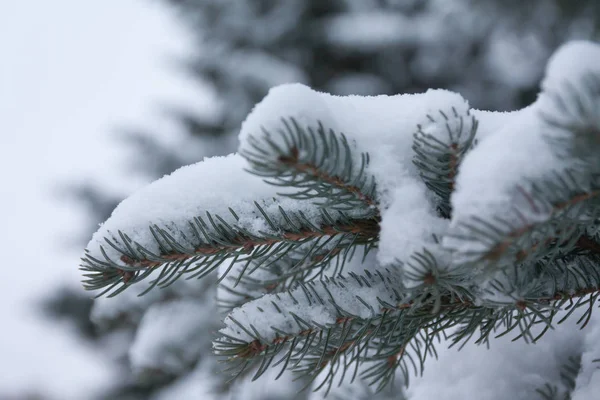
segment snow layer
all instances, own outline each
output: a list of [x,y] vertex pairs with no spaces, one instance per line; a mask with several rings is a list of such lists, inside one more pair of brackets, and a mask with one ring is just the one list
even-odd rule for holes
[[[289,84],[272,89],[267,97],[255,107],[242,126],[240,137],[242,151],[247,149],[249,136],[262,135],[262,128],[273,131],[281,127],[281,117],[293,117],[303,126],[315,126],[320,121],[329,129],[345,134],[353,146],[361,152],[371,153],[371,161],[367,172],[375,177],[383,220],[379,257],[380,263],[387,264],[407,260],[413,252],[434,247],[433,235],[442,237],[447,224],[436,216],[434,199],[425,186],[412,162],[414,134],[420,125],[427,133],[446,141],[447,137],[443,122],[436,124],[431,122],[431,115],[440,116],[440,110],[447,115],[466,115],[469,109],[467,102],[458,94],[442,90],[431,90],[422,94],[367,97],[352,96],[342,97],[317,92],[299,84]],[[224,218],[228,222],[236,221],[229,212],[229,206],[241,217],[238,224],[255,233],[269,230],[265,221],[257,212],[253,202],[258,201],[270,215],[278,215],[279,205],[288,211],[301,211],[315,223],[319,222],[319,209],[308,202],[300,202],[280,197],[274,200],[279,190],[262,182],[262,180],[244,171],[245,161],[237,155],[207,159],[200,163],[185,167],[139,191],[118,206],[111,217],[94,236],[88,247],[93,257],[102,258],[101,246],[112,260],[118,262],[119,254],[104,243],[104,239],[123,231],[134,241],[152,251],[159,251],[148,226],[154,224],[163,227],[176,227],[170,231],[177,239],[181,228],[185,231],[188,221],[209,211]]]
[[[476,217],[488,220],[494,216],[507,218],[511,217],[515,202],[519,201],[521,215],[514,215],[513,223],[520,223],[515,219],[521,216],[528,218],[530,222],[544,220],[549,216],[546,209],[533,208],[528,206],[519,189],[528,190],[531,182],[550,177],[550,173],[558,166],[562,164],[548,142],[537,115],[538,109],[535,105],[516,113],[506,114],[507,120],[499,130],[480,141],[476,148],[465,156],[457,178],[455,191],[452,196],[453,215],[451,225],[453,232],[461,232],[462,224],[472,221]],[[483,250],[481,242],[465,240],[455,241],[451,238],[446,238],[443,244],[456,251],[454,262],[459,263],[465,261],[458,255],[473,250]]]
[[179,230],[185,230],[189,221],[196,217],[205,217],[207,212],[220,216],[230,224],[237,221],[228,208],[233,209],[240,219],[236,224],[256,234],[272,231],[254,204],[256,200],[267,213],[277,221],[280,206],[288,212],[301,211],[310,219],[319,224],[319,208],[307,202],[302,203],[285,198],[274,199],[278,191],[276,187],[266,184],[259,178],[245,171],[246,163],[240,156],[234,154],[229,156],[209,158],[199,163],[184,167],[140,190],[124,201],[116,208],[111,216],[94,235],[88,246],[88,250],[94,256],[102,259],[101,246],[113,261],[119,262],[120,254],[105,243],[104,238],[116,235],[118,231],[123,231],[135,242],[155,252],[159,251],[158,246],[148,227],[155,224],[161,227],[175,227],[169,232],[182,241]]
[[583,82],[577,82],[584,75],[591,72],[597,74],[600,70],[600,66],[598,63],[600,60],[600,48],[598,44],[587,41],[572,41],[558,49],[551,57],[547,65],[545,77],[542,83],[542,88],[544,92],[555,90],[563,90],[567,82],[574,84],[579,84]]
[[[433,253],[439,261],[440,266],[444,266],[442,260],[446,261],[446,253],[434,242],[434,238],[447,230],[448,221],[440,218],[433,213],[429,207],[422,207],[428,203],[428,199],[423,191],[420,183],[410,179],[406,184],[395,189],[392,193],[394,200],[388,209],[382,212],[381,232],[379,244],[380,248],[379,259],[383,264],[390,264],[397,260],[405,261],[407,255],[422,252],[424,248]],[[409,285],[412,283],[405,280],[405,284]]]
[[254,108],[242,125],[240,136],[240,150],[250,150],[248,140],[249,136],[262,137],[262,128],[273,132],[282,127],[281,118],[294,118],[303,126],[315,127],[320,120],[327,129],[332,129],[337,133],[343,133],[355,145],[357,149],[371,154],[371,162],[368,171],[376,177],[384,206],[389,205],[390,196],[385,196],[386,191],[404,184],[407,176],[417,179],[418,175],[416,167],[412,164],[413,152],[413,136],[419,124],[427,124],[429,115],[437,115],[440,110],[445,111],[450,115],[453,107],[460,113],[467,113],[468,103],[458,94],[443,90],[431,90],[421,94],[407,94],[391,96],[336,96],[315,91],[301,84],[280,85],[270,90],[268,95]]
[[[465,157],[457,178],[456,189],[452,196],[453,215],[450,227],[450,234],[462,233],[465,223],[476,217],[485,219],[502,218],[511,222],[516,227],[547,220],[552,212],[552,208],[532,204],[526,193],[530,191],[532,184],[553,179],[556,172],[564,171],[577,165],[578,160],[566,158],[549,138],[564,137],[564,133],[550,126],[544,116],[558,117],[562,122],[569,114],[559,108],[550,91],[566,94],[566,89],[584,90],[585,74],[592,72],[600,75],[600,47],[591,43],[574,42],[564,46],[551,58],[543,84],[543,90],[534,104],[517,112],[509,113],[496,113],[476,112],[482,123],[482,128],[478,135],[479,144]],[[453,237],[448,237],[443,240],[445,246],[454,250],[454,263],[459,264],[466,260],[462,255],[472,251],[484,250],[483,242],[464,240],[457,240]],[[583,122],[568,120],[570,124]],[[514,212],[515,206],[520,210],[518,214]]]
[[469,109],[467,102],[458,94],[443,90],[431,90],[421,94],[364,97],[356,96],[337,96],[318,92],[298,83],[273,88],[264,100],[256,106],[243,124],[240,136],[240,149],[250,151],[251,137],[261,140],[263,128],[274,133],[282,127],[281,118],[294,117],[301,126],[315,127],[318,122],[337,133],[343,133],[359,152],[368,152],[372,159],[366,172],[375,176],[382,217],[381,238],[379,248],[379,260],[383,265],[407,260],[413,252],[434,247],[433,234],[442,237],[447,224],[436,216],[433,196],[428,191],[412,161],[414,156],[412,148],[415,134],[419,126],[442,141],[447,140],[445,120],[433,125],[429,117],[440,116],[440,111],[452,116],[454,109],[458,115],[466,115]]
[[292,295],[285,293],[265,295],[257,300],[247,303],[240,307],[233,310],[225,321],[226,327],[220,330],[222,334],[236,337],[249,342],[255,339],[244,331],[229,318],[234,319],[245,327],[253,326],[262,338],[273,339],[275,335],[273,327],[290,334],[297,333],[307,328],[295,322],[292,313],[305,321],[311,322],[315,325],[333,325],[340,315],[338,310],[330,303],[333,302],[349,314],[365,319],[378,315],[381,308],[387,304],[396,305],[400,300],[394,290],[400,283],[396,276],[389,274],[384,274],[384,281],[378,276],[366,278],[370,285],[361,282],[353,277],[332,279],[326,289],[321,282],[311,282],[305,285],[310,288],[307,292],[299,288],[292,291]]
[[[344,133],[357,153],[366,152],[372,156],[367,172],[375,177],[382,218],[378,260],[383,265],[408,260],[412,254],[426,249],[441,258],[445,252],[434,238],[443,238],[443,247],[453,251],[453,264],[461,265],[469,252],[485,250],[486,243],[476,240],[455,239],[475,217],[487,219],[501,217],[515,224],[539,222],[549,218],[550,207],[532,207],[526,193],[532,185],[571,165],[559,156],[547,139],[553,132],[541,116],[544,112],[557,113],[555,105],[543,91],[537,102],[525,109],[511,113],[473,112],[480,121],[476,147],[467,154],[461,166],[452,198],[453,216],[449,226],[451,236],[447,238],[448,224],[436,215],[434,195],[426,188],[413,161],[415,154],[412,148],[416,129],[447,142],[446,125],[455,126],[460,118],[446,118],[453,115],[463,116],[463,122],[470,122],[468,103],[458,94],[442,90],[430,90],[425,93],[390,96],[338,96],[317,92],[301,84],[287,84],[274,88],[252,111],[243,124],[240,134],[240,151],[251,151],[252,139],[261,140],[265,129],[273,133],[282,127],[281,118],[294,118],[302,126],[316,127],[319,122],[336,133]],[[113,261],[118,260],[118,254],[104,244],[103,239],[123,230],[136,242],[152,251],[158,250],[148,226],[174,227],[170,232],[177,238],[189,221],[208,212],[219,215],[229,222],[236,221],[229,211],[230,206],[240,217],[238,224],[255,233],[270,229],[253,204],[257,200],[270,215],[278,215],[279,205],[288,211],[302,211],[315,223],[319,223],[319,209],[311,204],[280,197],[275,201],[278,190],[244,171],[246,163],[238,154],[211,159],[183,168],[140,191],[122,203],[94,236],[88,248],[93,256],[101,258],[100,246],[105,247]],[[544,84],[546,90],[565,86],[564,70],[570,70],[573,88],[585,72],[600,70],[599,63],[584,63],[588,67],[574,66],[573,60],[579,54],[600,59],[600,50],[594,45],[576,42],[563,48],[552,58]],[[272,138],[284,145],[282,137],[275,134]],[[518,214],[514,212],[515,205],[521,210]]]

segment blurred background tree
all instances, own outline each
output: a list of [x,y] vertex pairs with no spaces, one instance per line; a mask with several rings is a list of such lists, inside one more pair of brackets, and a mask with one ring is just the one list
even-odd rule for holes
[[[213,110],[191,110],[167,105],[163,108],[184,134],[167,145],[145,129],[125,129],[121,135],[130,149],[135,168],[153,179],[208,156],[223,155],[235,150],[240,124],[251,109],[274,86],[288,82],[302,82],[316,89],[341,95],[369,95],[420,92],[432,88],[444,88],[459,92],[476,108],[496,110],[514,110],[530,104],[536,97],[546,61],[555,48],[569,39],[598,37],[600,5],[596,0],[386,0],[164,0],[176,8],[182,21],[195,33],[198,51],[185,60],[179,60],[182,69],[215,100]],[[64,290],[48,301],[46,308],[53,315],[71,319],[85,337],[112,354],[123,379],[106,391],[105,399],[173,399],[194,398],[213,393],[215,398],[307,398],[309,393],[296,394],[303,384],[262,379],[260,385],[251,385],[248,379],[228,384],[210,354],[210,340],[219,323],[215,287],[205,282],[188,281],[138,298],[133,290],[114,299],[88,300],[85,294]],[[120,199],[105,194],[101,187],[88,186],[76,189],[76,195],[90,208],[90,233],[99,222],[106,219]],[[338,389],[339,398],[373,398],[371,389],[359,383]],[[163,318],[165,309],[172,317]]]

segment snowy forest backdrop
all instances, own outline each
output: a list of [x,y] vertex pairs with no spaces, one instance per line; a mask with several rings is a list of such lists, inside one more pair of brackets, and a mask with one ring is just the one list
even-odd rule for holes
[[[8,192],[8,207],[18,210],[4,236],[14,257],[5,264],[30,273],[17,273],[3,284],[1,314],[9,327],[2,343],[0,398],[120,398],[124,399],[181,398],[198,391],[197,385],[209,386],[206,370],[192,373],[194,363],[168,371],[146,370],[142,375],[130,373],[129,349],[145,313],[175,295],[166,292],[162,298],[125,301],[118,296],[109,307],[102,300],[92,313],[90,295],[79,290],[76,255],[99,221],[104,220],[119,200],[144,183],[210,155],[230,153],[235,147],[241,121],[272,85],[299,81],[316,89],[337,94],[390,94],[422,91],[428,88],[447,88],[461,93],[476,108],[511,111],[534,101],[546,61],[555,48],[570,38],[597,38],[599,7],[596,1],[438,0],[237,1],[231,0],[111,1],[95,7],[65,0],[43,11],[34,1],[0,6],[7,31],[0,43],[11,61],[0,77],[0,110],[3,121],[9,121],[2,133],[3,148],[21,156],[3,157],[7,186],[20,189]],[[36,247],[35,252],[57,255],[40,267],[17,255],[33,251],[21,239],[29,233],[23,221],[36,225],[36,239],[51,252]],[[264,398],[259,388],[219,388],[235,398],[242,392]],[[85,206],[87,224],[72,215],[72,209],[82,210]],[[23,175],[6,173],[19,164]],[[41,16],[46,12],[56,17],[48,22]],[[370,393],[353,393],[358,399]],[[38,200],[25,205],[23,198]],[[34,161],[22,161],[27,154]]]

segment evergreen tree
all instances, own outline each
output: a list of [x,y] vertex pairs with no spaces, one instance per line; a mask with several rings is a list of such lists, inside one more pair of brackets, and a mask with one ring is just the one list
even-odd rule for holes
[[[190,135],[190,142],[179,148],[164,148],[144,132],[130,131],[128,136],[134,146],[144,148],[143,170],[156,177],[209,155],[224,154],[234,150],[240,124],[255,103],[261,100],[272,86],[286,82],[303,82],[316,89],[337,94],[387,94],[421,92],[430,87],[447,88],[461,92],[474,107],[503,110],[519,108],[534,101],[546,60],[555,47],[569,37],[590,36],[594,30],[595,2],[538,2],[531,9],[547,18],[527,14],[529,8],[506,1],[471,2],[467,1],[251,1],[172,1],[198,36],[199,54],[187,64],[194,77],[212,86],[221,108],[216,114],[206,115],[170,108],[172,115]],[[214,374],[219,368],[210,356],[209,339],[223,317],[214,312],[215,286],[205,281],[179,283],[157,292],[151,291],[139,299],[128,291],[113,299],[100,299],[95,306],[93,319],[101,330],[90,337],[107,344],[122,365],[124,380],[107,398],[183,398],[197,396],[202,385],[220,397],[227,393],[233,398],[249,398],[251,392],[258,398],[265,398],[264,389],[276,398],[291,397],[305,383],[276,385],[266,378],[253,385],[247,383],[253,375],[226,385],[225,376]],[[219,305],[225,312],[262,293],[294,286],[300,278],[295,278],[278,289],[261,288],[260,282],[278,280],[306,256],[293,253],[275,271],[259,268],[237,285],[229,276],[219,285]],[[352,386],[338,389],[342,398],[350,389],[355,397],[372,396],[374,389],[358,379]],[[101,190],[89,187],[82,194],[108,211],[114,206],[114,199],[104,199]],[[180,332],[151,337],[153,331],[167,332],[166,326],[185,326],[189,336]],[[162,314],[178,315],[180,320],[160,320]],[[136,373],[132,376],[127,373],[132,362]],[[345,262],[360,264],[359,256]],[[194,323],[189,325],[190,313],[196,315]],[[399,381],[405,380],[403,374],[395,374]],[[375,245],[371,239],[365,246]],[[192,331],[202,331],[194,337]],[[533,23],[521,24],[524,19]]]
[[[366,382],[380,392],[397,379],[408,385],[412,366],[419,375],[435,355],[438,341],[447,346],[475,343],[495,346],[495,338],[509,334],[528,343],[543,341],[547,331],[574,317],[582,329],[598,320],[591,315],[600,294],[599,250],[600,132],[600,46],[587,42],[574,42],[558,50],[547,67],[541,93],[532,105],[509,114],[473,110],[461,95],[440,89],[420,94],[372,97],[334,97],[298,84],[279,86],[254,108],[241,126],[239,154],[209,159],[181,169],[124,200],[91,240],[81,265],[87,289],[126,299],[131,286],[143,287],[138,303],[148,298],[153,305],[143,316],[130,354],[135,367],[153,380],[194,367],[196,383],[186,395],[199,395],[207,373],[215,370],[211,358],[201,357],[207,341],[205,326],[213,326],[214,316],[205,310],[210,287],[220,287],[222,305],[229,312],[213,344],[215,352],[228,362],[231,375],[245,383],[275,369],[280,377],[290,373],[305,386],[328,393],[335,384]],[[571,341],[585,341],[537,372],[547,381],[545,387],[522,376],[492,398],[568,397],[583,398],[600,384],[591,355],[600,352],[597,343],[599,328],[578,335],[567,327]],[[512,359],[515,365],[539,356],[533,344]],[[270,389],[277,399],[296,392],[294,384]],[[185,295],[163,303],[156,300],[172,292]],[[110,306],[108,314],[135,301]],[[395,386],[392,395],[403,397],[402,386]],[[553,337],[557,349],[563,346],[560,338]],[[492,371],[502,377],[513,372]]]

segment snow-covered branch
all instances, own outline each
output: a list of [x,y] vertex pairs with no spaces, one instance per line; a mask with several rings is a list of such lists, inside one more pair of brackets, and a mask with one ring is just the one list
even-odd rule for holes
[[[435,352],[434,341],[443,337],[455,344],[488,343],[491,336],[510,334],[535,343],[556,324],[577,313],[581,326],[587,326],[600,293],[600,163],[598,158],[600,123],[600,46],[576,41],[559,50],[551,60],[539,99],[527,108],[507,114],[473,110],[459,94],[436,89],[419,94],[367,97],[337,97],[297,84],[276,87],[255,107],[241,127],[239,155],[209,159],[161,179],[123,202],[91,240],[82,263],[88,289],[112,291],[113,295],[148,277],[151,286],[168,286],[181,276],[202,277],[220,269],[222,304],[230,313],[214,345],[217,353],[232,360],[235,375],[253,366],[257,378],[272,365],[294,370],[329,387],[334,377],[364,364],[363,376],[381,388],[391,381],[399,367],[408,382],[410,366],[418,372]],[[552,393],[553,386],[545,386],[538,393]],[[354,253],[360,246],[364,250],[362,258]]]

